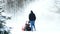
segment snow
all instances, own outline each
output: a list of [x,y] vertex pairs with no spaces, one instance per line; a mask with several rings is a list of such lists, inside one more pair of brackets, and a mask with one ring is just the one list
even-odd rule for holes
[[[54,7],[54,0],[36,0],[36,1],[29,4],[28,4],[23,13],[24,14],[19,15],[19,13],[17,16],[13,17],[12,18],[9,22],[8,20],[6,25],[12,27],[11,32],[13,34],[38,34],[36,33],[45,34],[58,34],[60,31],[60,14],[53,12],[56,10],[57,12],[57,9],[51,8]],[[26,22],[26,21],[30,20],[28,18],[28,16],[30,12],[30,10],[33,10],[34,14],[35,12],[36,18],[35,24],[36,26],[36,31],[31,32],[33,31],[30,32],[26,31],[22,31],[22,26],[24,26]],[[51,10],[51,11],[50,12],[50,10]]]

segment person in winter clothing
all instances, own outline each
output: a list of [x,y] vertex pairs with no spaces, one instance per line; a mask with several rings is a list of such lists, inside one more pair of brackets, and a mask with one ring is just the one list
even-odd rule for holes
[[31,13],[29,15],[29,21],[31,25],[31,30],[32,32],[34,27],[34,30],[36,30],[35,25],[36,16],[35,15],[31,9]]

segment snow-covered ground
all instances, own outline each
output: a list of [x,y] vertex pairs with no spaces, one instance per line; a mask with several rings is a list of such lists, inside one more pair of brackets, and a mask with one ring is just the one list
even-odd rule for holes
[[[36,34],[34,33],[38,34],[36,33],[40,34],[38,33],[43,34],[52,34],[50,33],[54,34],[53,33],[55,34],[59,34],[56,32],[60,32],[60,14],[58,13],[56,13],[54,12],[58,10],[54,7],[54,0],[36,0],[36,1],[31,3],[27,5],[24,11],[25,12],[20,13],[22,14],[20,16],[19,14],[14,17],[11,17],[13,18],[9,21],[6,22],[8,22],[7,25],[8,26],[14,27],[11,29],[11,33],[14,34]],[[25,24],[27,20],[28,22],[28,16],[30,12],[30,10],[33,10],[34,14],[35,12],[36,18],[35,24],[36,26],[36,31],[30,32],[28,32],[22,31],[22,28]],[[54,33],[54,32],[55,32],[56,33]]]

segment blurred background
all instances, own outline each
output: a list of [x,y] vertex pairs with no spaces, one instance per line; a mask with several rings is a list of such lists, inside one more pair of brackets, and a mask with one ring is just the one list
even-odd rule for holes
[[[0,2],[1,5],[0,5],[0,7],[4,8],[2,9],[0,8],[1,10],[0,11],[2,11],[4,9],[5,12],[1,13],[6,16],[8,16],[11,17],[11,20],[8,20],[6,21],[6,26],[12,27],[12,29],[11,32],[12,34],[16,34],[19,33],[20,34],[20,32],[22,33],[22,30],[21,29],[22,29],[22,26],[24,26],[27,20],[28,21],[29,20],[28,17],[31,10],[33,10],[34,13],[36,14],[37,19],[36,19],[35,25],[36,25],[36,29],[37,31],[36,32],[46,32],[47,33],[47,32],[60,32],[60,0],[2,0],[2,2]],[[1,0],[0,0],[1,1]],[[35,32],[35,31],[34,32]],[[31,33],[31,32],[30,33]]]

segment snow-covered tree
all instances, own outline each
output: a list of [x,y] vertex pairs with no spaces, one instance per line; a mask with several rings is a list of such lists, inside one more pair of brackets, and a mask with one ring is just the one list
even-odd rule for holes
[[[4,16],[3,13],[7,12],[4,10],[4,4],[5,6],[4,1],[0,0],[0,34],[9,34],[9,32],[7,32],[11,30],[7,29],[9,30],[7,31],[4,29],[7,28],[7,26],[4,24],[6,24],[6,20],[11,19],[11,17]],[[12,28],[10,27],[8,27],[8,28]]]

